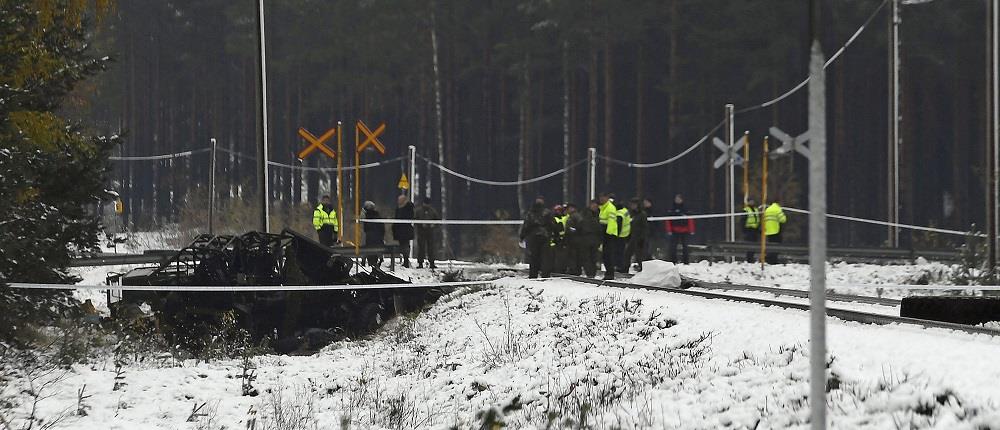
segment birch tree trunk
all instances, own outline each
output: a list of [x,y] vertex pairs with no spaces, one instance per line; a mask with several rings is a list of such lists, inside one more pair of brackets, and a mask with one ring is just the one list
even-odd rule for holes
[[[439,51],[436,27],[436,2],[431,2],[431,27],[432,59],[434,78],[435,104],[436,126],[436,136],[438,151],[438,164],[445,165],[445,152],[443,134],[443,118],[441,98],[441,82],[439,62]],[[439,169],[440,175],[439,191],[441,206],[441,215],[442,219],[448,219],[447,180],[445,171]],[[444,250],[447,251],[448,241],[448,235],[447,226],[441,226],[441,239],[445,247]]]

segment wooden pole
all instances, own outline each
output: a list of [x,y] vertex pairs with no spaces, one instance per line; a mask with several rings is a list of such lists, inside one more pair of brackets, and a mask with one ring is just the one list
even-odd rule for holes
[[355,129],[355,139],[356,143],[355,158],[355,179],[355,221],[354,219],[355,229],[355,248],[356,256],[360,255],[360,239],[361,233],[360,226],[360,178],[359,174],[360,158],[360,144],[358,128],[356,124]]
[[337,180],[338,218],[339,234],[338,241],[342,242],[344,237],[344,232],[345,226],[344,222],[343,199],[342,190],[343,192],[343,164],[342,131],[342,122],[338,120],[337,125]]
[[749,131],[745,131],[743,139],[744,139],[744,146],[743,151],[744,155],[743,174],[743,200],[745,206],[749,199],[749,177],[748,175],[750,163],[750,146]]
[[761,214],[760,218],[761,222],[760,227],[761,234],[760,245],[760,262],[762,271],[765,265],[766,251],[766,233],[765,228],[766,218],[765,214],[767,206],[767,188],[768,166],[768,156],[769,152],[768,143],[768,137],[765,135],[763,143],[762,168]]

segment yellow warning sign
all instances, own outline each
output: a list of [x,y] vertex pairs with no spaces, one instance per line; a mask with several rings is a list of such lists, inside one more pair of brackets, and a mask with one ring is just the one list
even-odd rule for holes
[[124,207],[123,202],[120,198],[116,200],[114,204],[115,213],[121,215],[124,211]]
[[410,188],[410,185],[407,177],[405,173],[403,174],[402,174],[397,186],[397,188],[406,190]]

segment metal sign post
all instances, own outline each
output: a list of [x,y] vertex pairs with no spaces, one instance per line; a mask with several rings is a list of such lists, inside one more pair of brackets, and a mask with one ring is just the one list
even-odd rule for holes
[[[730,156],[727,164],[726,177],[727,188],[726,193],[726,213],[731,214],[735,212],[735,178],[734,174],[735,164],[733,155],[734,153],[734,105],[730,103],[725,105],[726,125],[726,143]],[[726,225],[726,237],[728,242],[735,242],[736,220],[738,219],[734,217],[727,220]]]

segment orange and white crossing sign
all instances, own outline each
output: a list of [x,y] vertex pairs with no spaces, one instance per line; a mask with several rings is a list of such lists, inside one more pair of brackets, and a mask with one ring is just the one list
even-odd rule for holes
[[323,143],[336,134],[337,129],[335,128],[329,130],[318,138],[310,132],[304,128],[299,128],[298,134],[310,144],[298,153],[298,158],[303,159],[318,149],[332,159],[336,159],[336,152]]
[[384,123],[380,124],[373,132],[363,121],[359,120],[357,123],[356,128],[357,132],[365,135],[365,139],[361,144],[357,146],[357,152],[360,152],[370,145],[373,145],[380,154],[385,155],[385,147],[377,138],[384,133],[386,126]]

